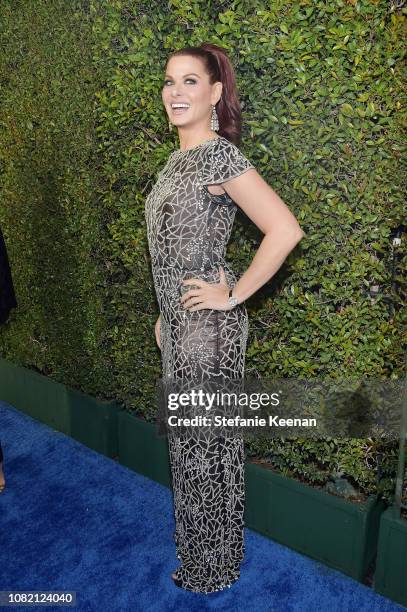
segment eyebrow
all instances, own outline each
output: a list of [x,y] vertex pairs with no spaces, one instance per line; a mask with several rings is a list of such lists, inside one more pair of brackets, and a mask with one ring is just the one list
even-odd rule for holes
[[[200,78],[199,75],[198,75],[195,73],[188,73],[184,75],[183,76],[185,77],[189,75],[193,75],[198,77],[199,78]],[[171,75],[166,74],[165,77],[169,77],[172,78]]]

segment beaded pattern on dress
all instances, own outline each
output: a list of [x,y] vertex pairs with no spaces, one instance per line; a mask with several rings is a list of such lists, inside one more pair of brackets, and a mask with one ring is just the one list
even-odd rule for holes
[[[219,267],[223,266],[229,287],[238,281],[233,271],[225,262],[226,247],[229,240],[237,207],[228,194],[212,195],[206,185],[220,184],[254,167],[235,145],[222,136],[192,148],[171,154],[146,200],[145,209],[148,242],[152,266],[153,279],[161,316],[161,331],[160,336],[163,378],[186,379],[199,383],[203,378],[219,375],[234,379],[243,377],[248,326],[246,306],[241,304],[228,311],[206,309],[190,312],[181,306],[180,297],[192,286],[181,286],[183,278],[201,278],[210,283],[219,283]],[[243,523],[244,501],[244,449],[242,437],[198,440],[192,435],[171,438],[169,434],[168,439],[174,501],[176,551],[182,565],[176,572],[184,589],[202,593],[217,591],[229,586],[239,578],[241,562],[244,556]]]

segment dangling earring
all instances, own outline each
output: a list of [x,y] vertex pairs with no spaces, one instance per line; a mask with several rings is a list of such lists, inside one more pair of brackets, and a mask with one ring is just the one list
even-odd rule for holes
[[173,126],[171,122],[168,123],[169,127],[169,131],[172,131],[172,128]]
[[214,105],[212,105],[211,125],[212,132],[213,131],[218,131],[219,129],[219,125],[218,116],[216,112],[216,109]]

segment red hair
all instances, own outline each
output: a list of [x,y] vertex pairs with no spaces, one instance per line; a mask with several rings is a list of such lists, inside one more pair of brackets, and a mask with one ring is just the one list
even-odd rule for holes
[[217,45],[210,43],[203,43],[199,46],[185,47],[175,51],[170,54],[167,60],[167,65],[171,57],[182,55],[183,56],[192,56],[201,59],[208,74],[210,84],[220,81],[223,85],[221,97],[215,106],[218,117],[219,125],[218,133],[236,145],[240,144],[241,132],[241,108],[237,92],[236,81],[234,69],[225,49]]

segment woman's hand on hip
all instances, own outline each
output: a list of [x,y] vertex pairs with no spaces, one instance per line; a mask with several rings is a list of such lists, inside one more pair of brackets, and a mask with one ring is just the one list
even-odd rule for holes
[[222,267],[220,267],[220,282],[216,284],[209,283],[202,279],[197,278],[185,279],[181,281],[182,285],[195,285],[198,287],[189,290],[184,293],[180,300],[182,306],[189,311],[195,311],[205,309],[222,310],[222,311],[234,308],[228,304],[229,291],[226,276]]

